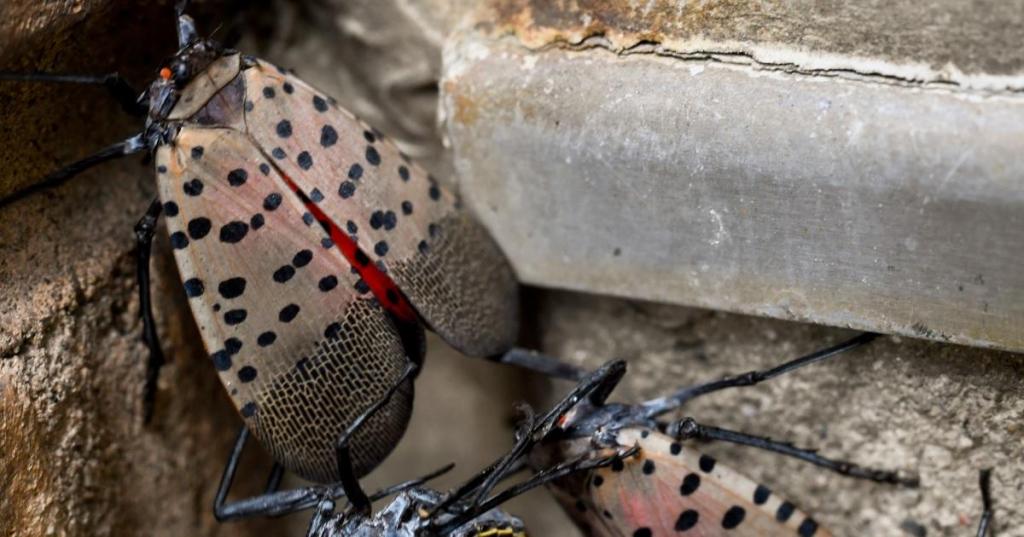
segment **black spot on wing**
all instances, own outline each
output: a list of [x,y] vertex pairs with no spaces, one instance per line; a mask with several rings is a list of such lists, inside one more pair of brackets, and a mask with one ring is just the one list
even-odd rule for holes
[[325,148],[331,147],[337,143],[338,137],[337,131],[331,125],[326,125],[322,127],[320,141],[321,146]]
[[222,242],[232,244],[240,242],[247,234],[249,227],[247,223],[239,221],[233,221],[221,227],[219,234],[219,237]]
[[227,178],[228,182],[231,186],[236,187],[243,185],[247,181],[248,177],[248,173],[243,169],[235,169],[229,172]]
[[257,339],[257,344],[262,347],[266,347],[274,343],[277,338],[276,334],[272,331],[267,331],[260,334]]
[[726,512],[723,517],[721,524],[724,529],[731,529],[735,528],[741,524],[745,517],[745,510],[739,506],[731,506]]
[[327,102],[321,97],[316,94],[312,99],[312,103],[315,109],[319,112],[326,112],[328,108]]
[[280,283],[284,283],[288,281],[293,277],[295,273],[295,269],[290,265],[283,265],[278,269],[274,272],[272,277],[274,281]]
[[183,231],[174,231],[170,236],[170,242],[174,250],[178,250],[183,249],[188,246],[189,240]]
[[187,297],[192,298],[199,297],[204,293],[205,287],[202,281],[197,278],[189,278],[183,282],[184,287]]
[[787,501],[783,501],[779,506],[776,511],[775,516],[776,520],[780,522],[784,522],[788,521],[791,517],[795,510],[795,506],[791,503]]
[[250,366],[243,366],[238,372],[238,376],[239,380],[243,383],[248,383],[253,381],[257,376],[258,372],[254,367]]
[[800,537],[812,537],[817,532],[818,526],[817,522],[811,518],[807,518],[802,522],[798,528],[797,532]]
[[300,268],[305,266],[311,261],[313,256],[312,251],[307,249],[303,249],[297,253],[293,257],[292,264],[296,267]]
[[253,402],[249,402],[241,407],[240,411],[241,415],[245,418],[250,418],[256,414],[257,408],[256,404]]
[[300,310],[299,306],[295,304],[289,304],[280,310],[279,315],[279,321],[285,323],[289,323],[296,317]]
[[263,208],[268,211],[272,211],[278,208],[282,202],[282,198],[281,194],[275,192],[267,195],[263,203]]
[[232,365],[232,359],[230,354],[225,350],[220,350],[215,352],[211,355],[211,359],[216,370],[221,371],[226,371],[230,369]]
[[286,119],[279,121],[275,128],[275,131],[279,137],[283,138],[287,138],[291,136],[293,131],[291,123]]
[[338,280],[336,276],[332,275],[328,275],[319,280],[318,284],[318,288],[323,292],[327,292],[332,290],[338,285]]
[[228,311],[224,313],[224,322],[228,325],[232,326],[240,324],[246,320],[247,316],[247,311],[244,309],[234,309]]
[[308,151],[302,151],[297,158],[297,163],[301,169],[305,170],[309,170],[313,165],[313,159]]
[[241,277],[233,277],[220,282],[218,286],[218,291],[223,298],[228,299],[237,298],[243,294],[246,287],[246,280]]
[[225,340],[225,348],[227,352],[231,355],[237,355],[243,346],[242,342],[238,338],[232,337]]
[[199,178],[195,178],[191,180],[183,183],[183,190],[186,195],[191,196],[200,196],[204,188],[204,184]]
[[202,217],[198,217],[188,221],[187,228],[189,237],[193,240],[199,240],[205,237],[209,232],[212,226],[211,222],[208,218]]
[[368,146],[365,153],[366,162],[374,166],[378,166],[381,162],[381,158],[379,153],[376,148],[372,146]]
[[771,490],[763,485],[759,484],[756,488],[753,495],[753,500],[756,505],[763,505],[767,501],[771,494]]
[[700,476],[695,473],[690,473],[685,476],[681,485],[680,486],[680,495],[687,496],[693,494],[700,487],[701,481]]
[[678,517],[674,527],[676,531],[681,532],[686,531],[695,527],[699,520],[699,513],[692,509],[686,509]]

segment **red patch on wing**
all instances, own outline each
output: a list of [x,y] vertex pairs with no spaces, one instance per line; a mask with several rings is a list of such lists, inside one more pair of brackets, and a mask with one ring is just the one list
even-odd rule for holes
[[402,321],[417,322],[417,314],[393,280],[376,266],[365,253],[361,251],[354,240],[340,229],[336,223],[332,220],[313,202],[299,188],[291,178],[282,173],[282,177],[288,186],[303,200],[306,207],[318,222],[326,227],[332,241],[337,245],[348,262],[357,270],[360,277],[367,285],[380,304],[389,312]]

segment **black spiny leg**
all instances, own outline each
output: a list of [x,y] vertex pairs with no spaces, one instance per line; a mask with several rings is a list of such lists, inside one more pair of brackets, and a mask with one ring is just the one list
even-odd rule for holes
[[812,450],[800,449],[788,443],[779,442],[766,438],[700,424],[691,418],[685,418],[668,426],[667,434],[683,440],[689,439],[716,440],[749,446],[786,455],[830,470],[840,474],[856,478],[917,488],[919,481],[916,477],[901,477],[897,472],[865,468],[850,462],[830,459],[819,455]]
[[990,487],[992,468],[981,470],[979,476],[979,486],[981,490],[983,503],[983,513],[979,525],[977,533],[977,537],[986,537],[990,526],[993,514]]
[[655,399],[643,404],[645,416],[649,418],[653,418],[677,409],[687,402],[697,397],[728,388],[752,386],[764,381],[793,371],[802,367],[816,363],[841,354],[866,344],[877,338],[879,334],[871,333],[863,333],[846,341],[787,362],[767,370],[753,371],[719,380],[680,389],[671,395]]
[[365,515],[369,515],[371,511],[371,501],[360,485],[354,471],[351,458],[350,447],[351,438],[367,420],[388,403],[398,389],[417,373],[419,368],[416,364],[410,362],[399,379],[390,387],[383,397],[373,404],[350,424],[339,438],[336,444],[336,455],[341,486],[349,500],[353,510],[358,513]]
[[538,373],[548,377],[574,381],[579,381],[585,378],[588,372],[584,369],[539,352],[516,347],[499,356],[490,358],[490,360],[500,363],[507,364]]
[[[223,472],[214,501],[214,516],[219,521],[224,521],[261,516],[275,517],[318,506],[333,508],[334,500],[345,496],[345,490],[341,486],[307,487],[282,491],[277,491],[284,469],[276,463],[272,469],[264,494],[228,503],[227,498],[237,470],[240,458],[250,434],[247,428],[243,426],[240,431]],[[419,485],[450,470],[454,465],[447,465],[421,477],[386,488],[370,496],[370,500],[374,501]]]
[[152,241],[158,219],[162,210],[161,202],[156,198],[150,205],[143,217],[139,220],[134,229],[137,243],[137,275],[141,315],[143,326],[142,338],[149,351],[143,395],[143,406],[144,422],[149,423],[153,415],[159,372],[165,361],[158,337],[152,308],[150,282],[150,265]]
[[526,424],[517,430],[516,441],[512,449],[477,475],[455,490],[447,495],[445,499],[432,509],[432,513],[439,513],[468,497],[470,505],[477,505],[484,500],[500,481],[507,477],[517,469],[517,464],[526,453],[537,443],[544,439],[555,428],[561,425],[562,419],[585,398],[599,405],[621,380],[626,371],[626,363],[620,360],[615,360],[607,363],[593,372],[587,375],[554,407],[539,419],[534,417],[531,409],[527,414]]
[[14,203],[32,194],[59,186],[85,170],[103,162],[139,152],[149,148],[149,144],[142,133],[102,149],[91,155],[70,164],[50,174],[41,181],[16,192],[0,200],[0,208]]

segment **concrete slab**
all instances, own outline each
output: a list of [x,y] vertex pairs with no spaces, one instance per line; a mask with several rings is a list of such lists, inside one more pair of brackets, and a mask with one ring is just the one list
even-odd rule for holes
[[[1024,350],[1024,140],[1024,70],[995,45],[1022,30],[981,14],[951,22],[959,7],[934,1],[927,15],[904,5],[886,14],[911,26],[895,28],[886,19],[854,27],[871,9],[840,7],[829,18],[820,4],[804,13],[784,2],[742,9],[732,2],[691,2],[670,13],[660,1],[647,10],[629,3],[581,2],[578,7],[506,1],[452,37],[445,50],[442,108],[463,196],[495,234],[525,282],[536,285],[639,298],[1012,350]],[[892,46],[883,50],[850,38],[850,34],[878,36]],[[698,4],[721,16],[694,21]]]

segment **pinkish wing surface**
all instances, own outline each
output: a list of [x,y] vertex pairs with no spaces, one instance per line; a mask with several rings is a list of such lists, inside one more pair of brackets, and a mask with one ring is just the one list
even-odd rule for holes
[[664,434],[631,428],[619,432],[619,443],[624,446],[639,445],[642,452],[621,464],[594,471],[588,479],[581,497],[565,508],[576,511],[576,519],[582,519],[599,535],[639,537],[663,536],[738,537],[826,537],[832,535],[788,502],[774,494],[770,490],[693,449],[683,446]]
[[513,344],[518,331],[518,292],[515,277],[507,260],[484,228],[458,207],[454,196],[403,155],[394,144],[303,82],[262,62],[244,71],[247,95],[246,122],[250,134],[272,159],[323,211],[354,237],[361,249],[383,268],[413,304],[426,323],[453,346],[470,355],[485,356],[501,353]]
[[[185,126],[174,144],[163,146],[156,153],[158,184],[171,243],[189,301],[211,360],[246,423],[280,463],[304,478],[320,481],[335,481],[337,472],[333,446],[342,430],[401,375],[407,359],[395,328],[376,301],[356,295],[350,266],[269,162],[245,134],[233,129]],[[365,474],[389,453],[404,431],[412,404],[412,386],[407,387],[357,434],[353,441],[356,472]]]

